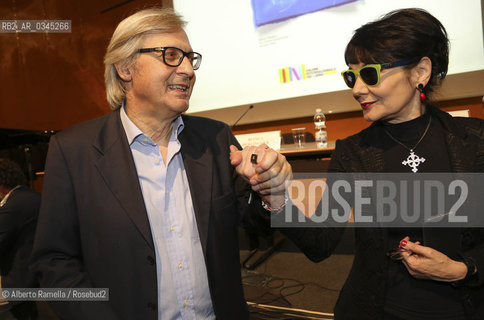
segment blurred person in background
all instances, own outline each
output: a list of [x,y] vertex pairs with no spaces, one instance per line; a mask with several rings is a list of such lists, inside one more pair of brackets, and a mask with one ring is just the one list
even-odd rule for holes
[[[40,204],[40,195],[28,187],[26,177],[19,166],[14,162],[8,159],[0,159],[0,283],[0,293],[4,289],[15,288],[33,288],[38,286],[34,276],[28,269],[29,260],[31,252]],[[0,294],[0,319],[37,319],[37,313],[34,301],[2,301]]]

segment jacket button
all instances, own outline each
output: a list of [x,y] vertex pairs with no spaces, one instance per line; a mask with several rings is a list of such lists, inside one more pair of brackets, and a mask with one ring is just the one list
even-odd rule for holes
[[156,310],[157,306],[155,303],[149,302],[147,304],[148,308],[150,308],[152,310]]
[[150,265],[154,265],[155,263],[155,259],[151,256],[147,256],[146,258]]

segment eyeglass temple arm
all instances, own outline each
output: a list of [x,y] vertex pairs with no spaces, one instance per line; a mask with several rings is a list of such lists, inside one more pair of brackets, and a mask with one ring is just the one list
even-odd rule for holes
[[394,62],[390,63],[381,64],[381,68],[392,68],[401,66],[408,65],[412,63],[416,62],[420,60],[420,58],[411,58],[413,59],[408,59]]

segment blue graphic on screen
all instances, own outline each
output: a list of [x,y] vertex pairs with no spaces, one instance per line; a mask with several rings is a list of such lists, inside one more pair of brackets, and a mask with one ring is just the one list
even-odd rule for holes
[[254,14],[254,22],[257,27],[270,23],[279,22],[294,17],[308,13],[356,1],[358,0],[251,0]]

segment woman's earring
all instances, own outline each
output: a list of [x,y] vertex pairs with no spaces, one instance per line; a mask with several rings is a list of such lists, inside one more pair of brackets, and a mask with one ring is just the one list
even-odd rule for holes
[[423,84],[419,83],[421,84],[418,84],[417,88],[420,92],[420,101],[424,102],[426,98],[426,96],[424,92],[423,93],[424,88]]

